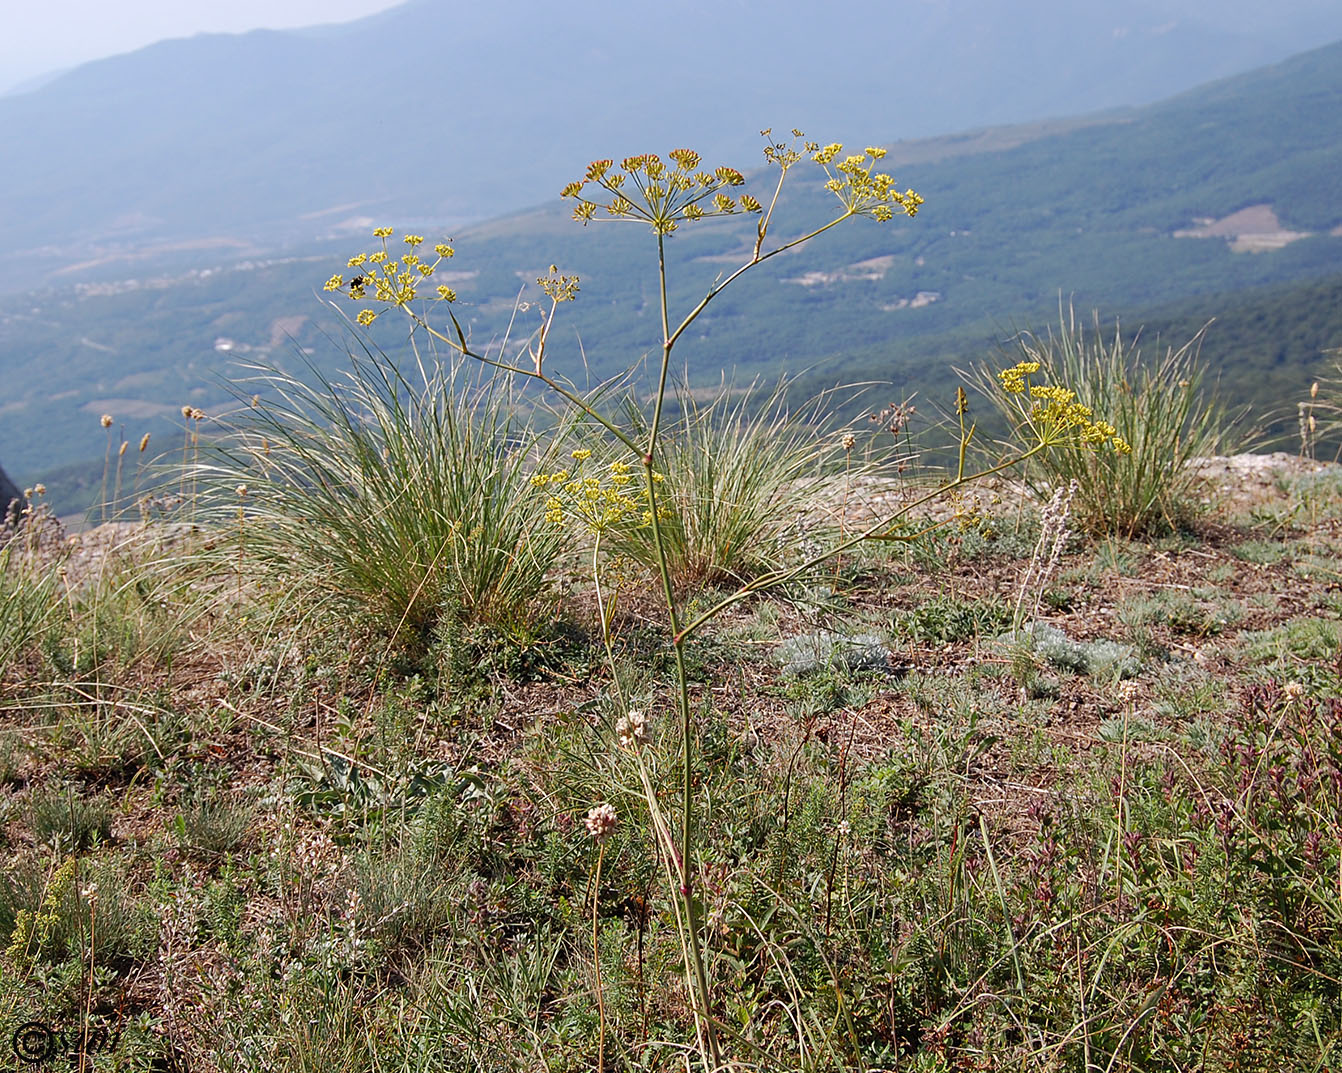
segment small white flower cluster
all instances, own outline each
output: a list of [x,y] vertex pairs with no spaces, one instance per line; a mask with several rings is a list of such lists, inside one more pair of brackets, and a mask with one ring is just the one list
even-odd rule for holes
[[1041,532],[1029,565],[1022,580],[1020,594],[1017,601],[1016,618],[1018,622],[1028,593],[1033,587],[1035,597],[1033,605],[1036,617],[1041,602],[1045,586],[1058,567],[1062,554],[1072,534],[1069,525],[1071,503],[1079,486],[1073,479],[1066,488],[1058,488],[1041,512]]
[[339,852],[333,840],[324,832],[318,831],[305,836],[295,848],[295,857],[298,868],[304,877],[311,879],[317,876],[320,872],[333,870],[334,859],[338,857]]
[[1042,515],[1040,546],[1041,551],[1048,540],[1052,539],[1048,562],[1042,574],[1041,583],[1052,575],[1058,564],[1065,546],[1071,535],[1071,531],[1068,525],[1071,505],[1078,488],[1077,480],[1072,480],[1065,489],[1059,488],[1054,494],[1044,509]]
[[590,836],[596,841],[600,842],[609,836],[614,830],[617,824],[617,815],[613,807],[608,803],[595,806],[590,809],[584,822]]
[[639,710],[630,710],[625,716],[618,720],[615,726],[615,731],[620,745],[625,748],[633,748],[638,745],[646,744],[650,736],[646,714]]

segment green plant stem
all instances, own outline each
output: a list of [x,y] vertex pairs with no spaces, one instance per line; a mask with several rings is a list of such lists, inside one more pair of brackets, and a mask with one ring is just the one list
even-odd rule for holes
[[592,933],[596,996],[598,1008],[599,1022],[598,1057],[598,1073],[604,1073],[604,1057],[606,1026],[599,942],[599,909],[601,872],[604,855],[604,841],[598,845],[598,859],[595,872],[593,898],[593,929]]
[[660,301],[664,342],[655,408],[643,461],[655,550],[672,639],[677,681],[677,703],[682,735],[682,814],[680,847],[674,847],[679,883],[678,895],[683,907],[694,989],[697,993],[696,1015],[706,1069],[714,1070],[720,1066],[720,1051],[712,1017],[711,995],[704,960],[697,912],[694,899],[693,750],[692,724],[684,650],[685,637],[682,631],[659,514],[653,464],[671,354],[675,340],[669,333],[669,323],[663,236],[658,235],[658,245]]
[[665,344],[667,351],[673,346],[680,336],[699,316],[713,299],[747,271],[762,262],[812,239],[849,218],[853,213],[849,211],[807,234],[783,244],[762,255],[756,253],[754,257],[708,291],[705,296],[684,319],[674,332],[668,338]]
[[424,318],[406,308],[407,315],[433,338],[451,347],[463,357],[474,360],[500,371],[537,380],[596,422],[634,454],[641,455],[641,450],[638,444],[613,422],[598,412],[579,396],[539,369],[523,367],[488,357],[473,350],[464,342],[464,336],[459,340],[454,340],[431,326]]
[[[667,832],[668,846],[679,882],[678,895],[684,915],[685,943],[691,964],[687,967],[697,999],[694,1006],[705,1070],[714,1071],[721,1066],[720,1050],[712,1015],[711,993],[705,966],[694,891],[693,734],[684,646],[694,631],[737,601],[766,585],[748,585],[682,629],[659,512],[653,466],[663,409],[671,354],[677,341],[715,297],[757,264],[813,239],[856,214],[851,208],[822,226],[761,255],[768,217],[759,225],[753,257],[708,291],[672,332],[668,308],[664,235],[657,236],[660,307],[663,341],[654,412],[644,450],[611,421],[595,411],[589,403],[545,374],[541,363],[550,322],[548,317],[533,354],[533,369],[487,357],[471,350],[456,316],[448,311],[457,336],[455,340],[431,327],[423,317],[404,307],[408,316],[432,336],[462,354],[502,371],[537,379],[603,427],[643,462],[654,545],[670,629],[677,681],[677,705],[682,737],[682,807],[680,846],[676,846]],[[968,479],[959,474],[955,483],[922,499],[854,538],[792,571],[771,575],[768,584],[787,580],[870,537],[911,508],[964,482],[998,472],[1021,459],[1016,459]],[[770,215],[779,195],[776,189]]]
[[998,899],[1002,910],[1004,927],[1010,946],[1010,951],[1017,982],[1018,989],[1023,1001],[1028,1002],[1028,993],[1024,974],[1019,955],[1018,946],[1011,923],[1009,904],[992,848],[986,817],[979,815],[980,831]]
[[[653,416],[648,435],[648,444],[644,461],[650,473],[654,449],[657,443],[664,400],[671,353],[676,341],[670,333],[666,278],[664,236],[658,234],[657,239],[660,313],[663,338],[662,353]],[[656,527],[656,510],[652,516]],[[684,328],[684,323],[677,333]]]

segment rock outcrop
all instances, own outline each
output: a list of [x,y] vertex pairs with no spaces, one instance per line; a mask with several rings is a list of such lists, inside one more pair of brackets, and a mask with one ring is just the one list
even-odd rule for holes
[[21,490],[17,488],[6,474],[0,467],[0,525],[7,521],[16,522],[23,505]]

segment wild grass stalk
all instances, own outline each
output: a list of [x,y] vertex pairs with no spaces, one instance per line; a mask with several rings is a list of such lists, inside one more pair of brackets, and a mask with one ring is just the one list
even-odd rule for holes
[[0,668],[11,667],[42,638],[55,612],[60,578],[58,561],[44,563],[25,552],[22,542],[13,537],[0,545]]
[[100,521],[107,522],[107,492],[108,478],[111,465],[112,427],[114,420],[111,414],[103,414],[100,419],[101,427],[107,432],[107,438],[99,501]]
[[112,499],[112,512],[114,518],[119,518],[121,514],[121,486],[124,461],[129,442],[124,438],[124,430],[118,448]]
[[1342,460],[1342,348],[1323,351],[1335,359],[1330,373],[1310,384],[1309,399],[1298,404],[1298,417],[1301,458],[1316,461],[1321,444],[1325,451],[1330,443],[1333,447],[1332,462]]

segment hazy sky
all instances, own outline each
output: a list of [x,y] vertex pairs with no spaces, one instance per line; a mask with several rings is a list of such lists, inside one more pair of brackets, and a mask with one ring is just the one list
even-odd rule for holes
[[347,21],[397,5],[399,0],[172,0],[0,0],[0,92],[38,75],[102,57],[130,51],[166,38],[182,37],[201,32],[242,32],[257,28],[286,28]]

